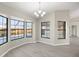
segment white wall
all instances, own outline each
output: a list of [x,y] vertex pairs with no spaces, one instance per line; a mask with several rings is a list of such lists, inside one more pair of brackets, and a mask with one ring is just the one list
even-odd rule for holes
[[[62,45],[69,44],[69,39],[70,41],[69,34],[69,24],[70,26],[69,22],[70,18],[69,15],[69,11],[65,10],[61,10],[59,11],[55,11],[55,18],[56,22],[55,20],[56,24],[56,30],[57,28],[57,21],[65,21],[66,23],[66,38],[64,39],[59,39],[58,41],[57,36],[56,37],[56,41],[54,42],[58,45]],[[56,33],[54,34],[57,35],[57,30],[55,31]]]
[[[79,21],[75,21],[75,18],[74,21],[71,22],[71,26],[74,25],[76,25],[77,29],[77,37],[79,37]],[[71,33],[73,32],[71,31],[70,31]],[[72,29],[72,28],[71,27],[71,29]]]
[[[38,37],[39,35],[39,42],[41,42],[52,45],[56,46],[57,45],[67,45],[71,42],[68,41],[70,40],[69,37],[69,19],[70,21],[69,15],[69,11],[64,10],[58,11],[60,10],[53,12],[49,15],[45,17],[42,19],[40,19],[39,24],[38,28],[39,27]],[[66,21],[66,39],[62,39],[58,40],[56,34],[57,36],[57,21]],[[41,22],[43,21],[50,21],[50,39],[41,38],[41,28],[40,30],[41,26]]]
[[79,9],[78,9],[71,11],[70,14],[71,19],[79,17]]
[[77,9],[70,12],[70,19],[71,17],[70,21],[71,25],[70,23],[70,37],[72,34],[72,25],[76,25],[77,27],[77,37],[79,37],[79,9]]
[[[42,42],[47,44],[56,46],[57,45],[65,45],[69,44],[69,25],[68,27],[69,23],[69,19],[70,21],[69,15],[69,11],[64,11],[66,10],[62,11],[64,10],[60,11],[57,11],[53,12],[49,15],[44,17],[45,18],[34,20],[31,18],[33,22],[33,38],[29,39],[26,38],[13,41],[12,40],[11,42],[9,37],[9,42],[1,46],[0,47],[1,47],[0,50],[0,56],[3,55],[4,55],[4,54],[7,50],[17,46],[21,44],[31,43],[35,43],[37,41],[38,42]],[[30,21],[30,17],[20,12],[10,8],[3,6],[0,5],[0,14],[5,14],[9,19],[9,21],[11,17],[9,16],[13,16],[18,17],[24,19],[24,21],[27,21],[28,18]],[[56,31],[57,27],[57,21],[61,21],[59,20],[64,21],[62,20],[66,21],[67,25],[66,23],[66,31],[67,29],[66,34],[66,39],[58,40],[56,35],[57,33],[57,29]],[[50,39],[41,38],[41,22],[44,21],[50,21]],[[10,29],[8,30],[10,31]],[[9,33],[10,36],[10,32]],[[9,26],[10,28],[10,25]]]
[[[54,23],[55,25],[55,21],[54,17],[55,19],[54,14],[53,12],[51,15],[43,17],[43,19],[40,19],[38,24],[39,24],[38,28],[39,26],[38,30],[38,34],[39,38],[38,36],[39,42],[41,42],[52,45],[54,44],[54,37],[55,39],[54,33],[53,35],[55,28],[54,30],[55,26]],[[50,23],[50,39],[46,38],[41,38],[41,22],[45,22],[43,21],[49,21]]]
[[[35,34],[36,36],[35,29],[36,31],[35,26],[36,21],[31,18],[28,16],[20,12],[13,9],[9,8],[5,6],[0,5],[0,15],[1,15],[5,16],[9,18],[9,22],[11,18],[11,16],[12,16],[16,18],[16,17],[21,18],[20,21],[22,19],[24,21],[28,21],[29,20],[33,22],[33,37],[29,39],[28,38],[20,39],[12,41],[10,41],[10,36],[9,36],[9,40],[8,43],[4,44],[0,46],[0,56],[3,56],[8,50],[20,45],[28,43],[35,43],[35,38],[36,40]],[[9,24],[9,33],[8,31],[9,34],[7,34],[10,35],[10,23]]]

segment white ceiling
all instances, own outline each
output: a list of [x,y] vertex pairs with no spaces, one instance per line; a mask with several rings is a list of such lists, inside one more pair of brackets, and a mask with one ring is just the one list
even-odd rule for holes
[[[46,15],[51,13],[52,11],[59,10],[70,10],[71,11],[79,8],[79,3],[77,2],[40,2],[40,9],[46,12]],[[36,16],[34,14],[35,11],[38,11],[39,7],[39,2],[0,2],[0,4],[5,5],[11,8],[13,8],[27,14],[28,15],[34,18],[36,18]]]

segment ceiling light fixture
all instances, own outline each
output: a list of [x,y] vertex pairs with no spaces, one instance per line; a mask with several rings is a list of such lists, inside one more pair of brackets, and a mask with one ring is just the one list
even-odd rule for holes
[[38,1],[39,7],[39,8],[37,12],[34,12],[34,15],[37,17],[43,17],[46,13],[46,12],[41,10],[41,5],[40,7],[41,3],[39,2]]

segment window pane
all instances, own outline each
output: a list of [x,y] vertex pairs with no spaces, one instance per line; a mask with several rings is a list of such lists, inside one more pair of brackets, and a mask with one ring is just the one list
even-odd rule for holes
[[11,20],[11,25],[14,25],[14,20]]
[[19,24],[21,26],[25,25],[24,24],[24,23],[20,21]]
[[66,25],[66,22],[64,21],[58,21],[58,30],[57,28],[58,32],[57,30],[58,34],[57,37],[58,35],[58,39],[65,39],[66,37],[65,33],[66,35],[65,31],[66,33],[66,27],[65,29]]
[[5,24],[6,26],[6,18],[2,18],[4,26]]
[[18,26],[19,22],[18,20],[14,20],[14,26]]
[[8,41],[6,39],[8,38],[4,37],[4,42]]
[[32,23],[28,22],[27,23],[27,29],[31,29],[32,27]]
[[32,29],[28,30],[27,28],[27,37],[30,38],[32,37]]
[[3,18],[3,28],[6,29],[6,24],[7,26],[6,22],[6,18]]
[[0,15],[0,25],[2,25],[3,21],[2,22],[2,17]]
[[41,22],[41,37],[44,38],[50,38],[50,22],[49,21],[47,22]]
[[13,40],[21,38],[24,38],[24,22],[23,21],[15,20],[10,21],[15,23],[11,23],[14,25],[11,25],[11,39]]
[[3,40],[5,39],[1,38],[0,39],[0,44],[3,44],[4,41]]
[[6,42],[7,42],[7,37],[9,36],[6,35],[7,31],[7,18],[2,16],[0,16],[0,44],[2,44]]
[[28,38],[32,38],[32,22],[27,22],[26,25],[26,37]]

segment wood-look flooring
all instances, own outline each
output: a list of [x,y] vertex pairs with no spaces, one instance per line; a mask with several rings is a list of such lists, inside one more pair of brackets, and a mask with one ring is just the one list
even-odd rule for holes
[[71,44],[70,45],[58,46],[53,46],[41,43],[40,43],[26,44],[22,46],[16,48],[7,53],[4,57],[79,57],[79,38],[71,38]]

